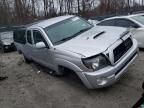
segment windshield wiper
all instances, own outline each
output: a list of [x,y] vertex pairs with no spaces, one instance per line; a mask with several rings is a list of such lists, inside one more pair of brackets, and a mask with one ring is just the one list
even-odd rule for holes
[[71,39],[74,37],[72,36],[65,38],[60,40],[60,41],[55,42],[54,44],[58,44]]
[[62,39],[61,40],[54,43],[55,44],[61,43],[71,39],[84,32],[85,31],[89,30],[90,29],[92,28],[90,27],[88,28],[86,28],[79,31],[73,35],[69,37]]

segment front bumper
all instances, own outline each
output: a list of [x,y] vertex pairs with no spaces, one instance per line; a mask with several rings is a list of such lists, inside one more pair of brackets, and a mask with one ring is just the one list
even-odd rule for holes
[[135,60],[138,55],[138,53],[137,42],[134,42],[134,45],[132,47],[125,55],[117,64],[113,66],[109,66],[103,69],[93,72],[82,72],[80,76],[80,73],[79,75],[82,81],[86,86],[88,88],[101,88],[109,86],[116,82],[126,71],[130,64],[132,64],[134,60]]

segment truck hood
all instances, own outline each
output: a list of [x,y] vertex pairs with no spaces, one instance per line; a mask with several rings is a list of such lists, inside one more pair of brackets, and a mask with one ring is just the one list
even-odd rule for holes
[[[64,50],[70,51],[84,56],[87,57],[89,57],[103,52],[114,43],[120,38],[123,33],[127,31],[127,29],[118,27],[107,27],[101,26],[103,27],[97,26],[96,26],[74,38],[59,45],[54,46],[59,49]],[[93,38],[94,37],[96,38]]]

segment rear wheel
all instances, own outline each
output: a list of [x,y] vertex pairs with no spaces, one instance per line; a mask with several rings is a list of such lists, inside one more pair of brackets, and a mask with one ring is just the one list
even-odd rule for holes
[[23,53],[21,51],[16,49],[20,55],[21,54]]
[[29,64],[30,62],[31,64],[31,60],[29,59],[23,54],[23,58],[24,62]]

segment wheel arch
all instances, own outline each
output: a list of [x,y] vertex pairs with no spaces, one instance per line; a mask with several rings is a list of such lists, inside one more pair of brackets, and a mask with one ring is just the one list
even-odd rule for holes
[[[80,72],[80,71],[83,71],[76,65],[75,64],[67,60],[64,59],[58,58],[55,59],[55,62],[56,62],[57,66],[62,66],[71,70],[75,72]],[[58,68],[57,69],[58,69]],[[57,71],[58,71],[58,70]]]

